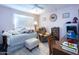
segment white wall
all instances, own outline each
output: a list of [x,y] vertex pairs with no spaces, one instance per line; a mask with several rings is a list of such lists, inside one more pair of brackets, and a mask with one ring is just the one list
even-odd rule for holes
[[[70,6],[65,8],[64,6],[64,8],[56,9],[49,11],[47,11],[41,15],[40,16],[40,27],[41,27],[45,26],[50,34],[51,30],[51,28],[54,27],[60,27],[60,38],[61,38],[66,34],[66,30],[65,23],[69,21],[72,21],[74,17],[78,17],[79,19],[78,15],[78,11],[79,7],[77,6]],[[56,13],[57,15],[57,20],[55,22],[51,22],[49,18],[51,16],[49,15],[53,13]],[[62,17],[63,13],[70,13],[70,17],[68,18],[64,18]],[[52,8],[53,8],[53,7],[52,6]]]

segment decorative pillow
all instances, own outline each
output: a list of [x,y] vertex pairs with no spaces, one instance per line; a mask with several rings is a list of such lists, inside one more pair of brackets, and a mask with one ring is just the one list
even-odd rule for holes
[[9,32],[4,32],[3,35],[10,36],[13,34],[7,33]]
[[29,32],[25,29],[24,29],[18,32],[22,33],[26,33]]
[[16,30],[12,30],[8,32],[11,33],[9,34],[16,35],[20,33]]

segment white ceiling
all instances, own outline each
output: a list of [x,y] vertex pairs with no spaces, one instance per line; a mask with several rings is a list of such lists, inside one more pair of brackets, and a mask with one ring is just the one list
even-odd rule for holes
[[[35,5],[33,4],[4,4],[4,6],[5,6],[19,10],[26,12],[29,12],[31,10],[30,14],[31,13],[39,14],[42,13],[41,10],[37,13],[34,11],[33,12],[33,8],[35,8]],[[79,6],[79,4],[37,4],[41,7],[45,9],[43,10],[52,10],[60,8],[64,8],[74,6]]]

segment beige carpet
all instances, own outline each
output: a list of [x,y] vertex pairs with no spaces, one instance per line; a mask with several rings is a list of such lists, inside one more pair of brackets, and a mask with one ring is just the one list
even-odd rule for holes
[[11,55],[48,55],[49,53],[48,43],[41,43],[40,41],[39,46],[39,47],[32,50],[32,52],[31,52],[27,49],[25,47],[20,49],[16,51],[11,53]]

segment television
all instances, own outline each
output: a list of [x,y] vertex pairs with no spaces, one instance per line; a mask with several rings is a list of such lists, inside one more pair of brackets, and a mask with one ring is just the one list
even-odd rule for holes
[[67,26],[67,32],[72,31],[76,34],[77,34],[77,27],[75,26]]

